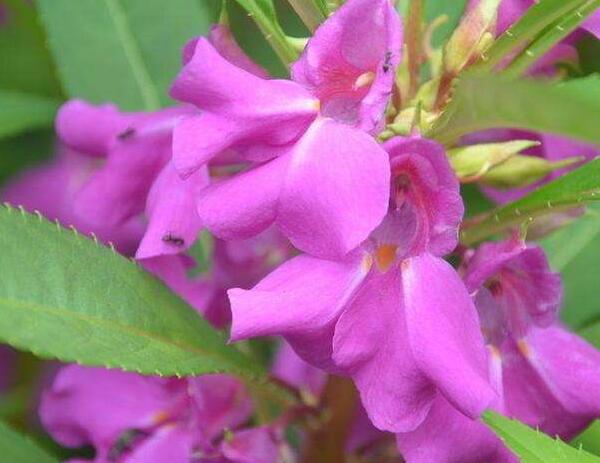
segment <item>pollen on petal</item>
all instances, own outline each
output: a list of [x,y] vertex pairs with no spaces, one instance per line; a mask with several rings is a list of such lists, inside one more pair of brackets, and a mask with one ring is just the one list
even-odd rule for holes
[[169,415],[167,411],[160,411],[158,412],[152,416],[152,423],[155,425],[161,425],[168,421],[169,419]]
[[358,77],[354,83],[353,88],[356,90],[369,85],[374,81],[375,77],[375,73],[371,71],[369,71],[362,74]]
[[387,271],[394,261],[396,257],[397,245],[382,245],[377,248],[375,253],[375,257],[378,267],[381,272]]

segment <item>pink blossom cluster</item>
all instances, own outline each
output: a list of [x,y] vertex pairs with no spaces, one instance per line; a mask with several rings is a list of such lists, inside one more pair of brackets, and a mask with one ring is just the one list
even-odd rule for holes
[[[600,353],[564,327],[558,318],[562,295],[560,276],[551,270],[543,250],[516,237],[466,250],[457,243],[464,210],[459,183],[443,146],[420,135],[396,136],[380,144],[377,136],[386,126],[386,110],[396,93],[395,76],[402,59],[402,21],[390,0],[349,0],[316,30],[287,80],[273,79],[242,52],[225,25],[214,26],[208,37],[195,38],[184,48],[182,68],[170,91],[178,106],[153,112],[124,113],[112,104],[96,106],[76,99],[65,104],[57,115],[56,128],[61,144],[54,163],[30,172],[4,190],[3,198],[96,235],[155,274],[217,328],[230,328],[232,343],[269,335],[285,339],[272,373],[290,386],[321,394],[327,373],[352,379],[361,401],[347,448],[388,441],[392,435],[403,459],[410,463],[511,462],[517,459],[479,419],[488,408],[568,440],[600,415]],[[253,404],[242,382],[224,374],[172,380],[80,366],[64,366],[43,398],[39,412],[44,426],[60,444],[75,447],[90,443],[96,450],[95,462],[202,462],[268,463],[295,461],[294,450],[285,439],[286,415],[265,425],[252,422]],[[215,236],[210,271],[189,278],[194,245],[203,229]],[[573,147],[567,141],[548,137],[538,156],[562,156]],[[500,31],[520,14],[528,2],[506,1],[501,12]],[[476,136],[503,140],[515,138],[515,134],[495,132]],[[460,263],[454,266],[446,260],[452,254]]]

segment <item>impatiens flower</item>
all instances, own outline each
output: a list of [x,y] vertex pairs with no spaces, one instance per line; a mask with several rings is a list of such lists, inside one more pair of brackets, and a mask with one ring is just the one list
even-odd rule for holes
[[268,427],[236,430],[250,418],[251,404],[244,388],[236,379],[223,375],[209,375],[182,380],[147,377],[131,373],[72,365],[60,370],[50,389],[43,394],[40,410],[40,417],[44,426],[57,441],[68,447],[78,447],[88,444],[93,445],[96,451],[95,462],[142,463],[187,463],[193,460],[202,463],[277,463],[280,440],[275,429]]
[[[503,242],[482,244],[472,257],[468,255],[464,280],[475,301],[481,322],[481,329],[487,343],[490,380],[498,394],[498,399],[491,406],[499,412],[522,421],[551,435],[557,435],[566,440],[574,436],[600,415],[600,400],[597,393],[600,383],[600,353],[580,338],[563,328],[556,318],[562,295],[559,276],[550,270],[542,248],[526,246],[520,239],[514,238]],[[441,397],[423,424],[413,432],[398,434],[398,445],[403,455],[417,463],[433,461],[447,463],[490,461],[496,462],[512,462],[516,460],[486,426],[479,422],[468,419]]]
[[103,165],[96,170],[82,186],[75,199],[75,212],[85,220],[93,224],[119,225],[146,212],[148,226],[136,255],[139,259],[178,253],[190,247],[202,226],[195,210],[195,200],[199,190],[208,185],[208,174],[206,168],[197,171],[189,181],[183,181],[175,172],[170,162],[172,133],[175,123],[191,110],[183,109],[168,109],[152,113],[121,113],[113,105],[92,106],[82,101],[72,100],[62,107],[57,118],[57,132],[62,141],[80,154],[105,158]]
[[232,341],[263,335],[283,335],[301,357],[310,363],[326,370],[351,376],[359,389],[363,404],[376,427],[395,432],[413,430],[423,422],[437,397],[443,396],[468,416],[475,417],[492,401],[494,394],[487,382],[486,353],[474,305],[460,278],[451,266],[440,258],[457,246],[457,231],[463,212],[458,183],[441,146],[427,140],[398,138],[386,143],[393,175],[389,212],[381,225],[362,246],[342,260],[332,261],[301,255],[285,263],[249,291],[234,289],[229,291],[233,314]]
[[303,55],[293,67],[293,81],[267,80],[230,63],[204,38],[196,42],[194,52],[173,85],[172,97],[194,105],[202,111],[182,121],[174,131],[174,163],[185,178],[216,157],[233,150],[245,162],[242,172],[203,190],[198,201],[198,210],[202,223],[220,238],[228,240],[250,238],[275,223],[297,248],[318,256],[339,258],[360,244],[377,225],[386,213],[389,190],[389,162],[386,154],[369,134],[380,126],[392,89],[396,67],[400,59],[401,27],[398,16],[389,0],[349,0],[323,24],[309,41]]

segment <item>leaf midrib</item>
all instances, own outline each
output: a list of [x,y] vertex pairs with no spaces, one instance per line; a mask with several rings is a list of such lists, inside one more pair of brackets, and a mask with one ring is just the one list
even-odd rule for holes
[[191,354],[198,354],[215,359],[217,363],[223,360],[227,364],[234,367],[235,370],[246,376],[255,374],[241,368],[226,357],[210,352],[204,350],[199,347],[176,341],[172,339],[163,337],[157,334],[120,324],[113,321],[95,317],[66,309],[61,308],[44,306],[44,305],[0,297],[0,306],[11,307],[17,307],[39,312],[43,312],[66,319],[73,318],[87,322],[92,325],[96,325],[102,327],[111,327],[114,331],[118,331],[129,335],[136,336],[158,342],[158,345],[163,345],[169,350],[176,349],[180,349]]
[[128,25],[127,17],[119,0],[103,0],[106,6],[122,46],[125,56],[129,63],[134,77],[138,84],[141,95],[147,110],[156,110],[160,108],[160,98],[156,86],[151,77],[150,73],[144,60],[140,47],[131,31],[131,29]]

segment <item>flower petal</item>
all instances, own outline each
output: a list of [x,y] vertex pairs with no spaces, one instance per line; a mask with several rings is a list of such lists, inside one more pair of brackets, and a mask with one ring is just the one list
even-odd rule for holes
[[410,349],[402,303],[402,289],[399,272],[391,270],[384,274],[373,273],[358,291],[336,325],[333,343],[333,360],[343,373],[351,375],[360,393],[362,402],[373,424],[381,430],[396,432],[412,430],[424,420],[437,393],[435,386],[420,370]]
[[359,245],[382,220],[387,212],[389,193],[389,165],[388,156],[374,140],[363,132],[327,119],[320,119],[313,124],[294,149],[281,195],[277,225],[295,246],[313,255],[328,258],[340,258]]
[[246,239],[256,235],[269,227],[276,219],[282,183],[289,163],[289,156],[283,156],[257,167],[252,167],[241,173],[220,182],[215,183],[199,193],[198,202],[198,213],[202,224],[218,237],[225,240]]
[[455,270],[446,261],[426,254],[403,261],[402,282],[405,300],[407,329],[414,357],[422,371],[435,383],[447,400],[467,416],[476,417],[489,405],[496,395],[488,381],[487,354],[480,328],[476,309],[465,287]]
[[136,254],[136,258],[141,259],[162,255],[177,254],[190,247],[197,238],[201,227],[201,222],[196,210],[196,201],[199,192],[209,184],[208,172],[206,168],[198,170],[186,180],[182,180],[177,173],[172,163],[168,163],[154,183],[148,195],[146,210],[146,214],[149,220],[148,227]]
[[231,304],[233,321],[230,338],[234,341],[258,336],[283,335],[290,342],[298,354],[305,360],[315,366],[331,366],[331,339],[333,335],[333,327],[345,305],[369,270],[364,265],[362,253],[354,253],[341,262],[322,260],[303,255],[293,258],[279,267],[251,290],[232,289],[228,292]]

